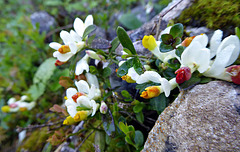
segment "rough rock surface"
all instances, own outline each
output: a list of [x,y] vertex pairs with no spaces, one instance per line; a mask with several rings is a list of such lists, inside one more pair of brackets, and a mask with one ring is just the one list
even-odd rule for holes
[[167,108],[164,111],[159,117],[155,125],[151,131],[145,144],[142,152],[171,151],[171,152],[176,151],[240,151],[240,86],[231,83],[220,81],[212,81],[207,84],[199,85],[184,93],[182,92],[174,102]]

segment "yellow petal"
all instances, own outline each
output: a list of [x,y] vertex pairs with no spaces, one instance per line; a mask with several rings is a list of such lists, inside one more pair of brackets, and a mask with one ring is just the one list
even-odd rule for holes
[[155,38],[151,35],[149,36],[144,36],[143,40],[142,41],[143,46],[151,51],[155,49],[157,46]]
[[74,117],[74,121],[77,122],[84,120],[88,117],[88,111],[78,111],[76,115]]
[[6,113],[10,112],[10,107],[8,106],[2,106],[1,109],[1,111]]
[[159,96],[161,92],[160,91],[160,87],[158,86],[149,86],[151,87],[147,87],[145,90],[147,91],[143,91],[141,95],[139,96],[144,98],[147,99],[148,99]]

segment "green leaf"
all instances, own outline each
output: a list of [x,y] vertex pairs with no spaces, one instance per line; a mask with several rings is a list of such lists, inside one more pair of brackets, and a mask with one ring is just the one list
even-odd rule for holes
[[102,131],[96,131],[95,134],[94,142],[97,147],[98,147],[100,151],[104,151],[106,142],[105,137],[105,133]]
[[141,131],[137,130],[136,132],[135,130],[135,136],[134,141],[137,147],[139,147],[143,145],[144,141],[144,137]]
[[119,122],[119,126],[120,130],[124,132],[124,134],[126,134],[127,135],[129,131],[128,128],[129,127],[122,122]]
[[238,37],[240,40],[240,31],[239,27],[235,27],[235,33]]
[[39,83],[31,85],[28,91],[26,92],[29,93],[31,96],[32,100],[36,100],[44,93],[46,86],[46,85],[42,83]]
[[109,53],[113,53],[111,52],[115,51],[115,49],[119,46],[120,42],[117,36],[111,43],[111,47],[112,46],[109,50]]
[[78,106],[76,109],[78,110],[76,111],[82,111],[91,110],[91,109],[86,107],[82,107]]
[[135,55],[136,53],[136,51],[132,43],[132,42],[127,33],[122,27],[118,27],[117,30],[117,35],[120,42],[124,48],[126,48],[131,51],[131,53]]
[[85,30],[83,34],[82,39],[84,40],[86,37],[87,36],[96,29],[96,26],[94,25],[89,25]]
[[127,74],[128,73],[128,69],[132,67],[133,67],[133,59],[130,59],[126,61],[118,68],[117,75],[121,77]]
[[173,50],[174,49],[169,43],[169,45],[162,43],[161,43],[159,48],[160,50],[160,52],[168,52]]
[[131,125],[129,125],[128,128],[128,134],[131,138],[132,139],[136,138],[135,137],[135,128]]
[[126,13],[128,14],[123,14],[119,19],[119,21],[122,25],[128,29],[132,30],[138,28],[142,25],[142,23],[135,15],[131,13]]
[[69,67],[69,71],[70,73],[69,72],[70,78],[74,79],[75,75],[75,71],[77,60],[77,54],[73,56],[71,60],[71,62]]
[[140,113],[136,113],[136,118],[139,122],[143,123],[144,121],[144,117],[143,112],[138,112]]
[[162,42],[166,44],[171,44],[171,43],[173,40],[173,36],[169,34],[162,34],[161,37]]
[[134,113],[137,113],[141,112],[144,107],[144,103],[141,103],[140,101],[140,103],[134,106],[133,109]]
[[91,46],[91,45],[93,41],[96,36],[96,34],[95,34],[91,36],[90,36],[87,41],[87,45],[90,46]]
[[131,51],[126,48],[123,48],[123,51],[129,55],[132,55]]
[[139,75],[143,74],[143,68],[141,62],[138,57],[134,57],[136,58],[133,58],[133,66],[135,70]]
[[185,48],[183,47],[185,46],[180,46],[176,48],[176,52],[175,52],[178,57],[181,57],[181,55],[183,52]]
[[94,66],[89,66],[89,69],[90,73],[94,74],[94,75],[98,73],[97,68]]
[[159,113],[157,114],[161,114],[162,111],[164,111],[164,109],[168,106],[169,102],[168,98],[162,93],[163,94],[161,94],[157,97],[150,99],[150,103],[152,111],[153,110],[155,110]]
[[213,80],[211,79],[213,78],[204,77],[200,79],[202,80],[198,83],[207,83]]
[[103,72],[102,76],[105,78],[110,76],[111,74],[111,68],[107,67],[106,66],[103,70]]
[[170,34],[174,37],[172,38],[180,37],[181,38],[183,34],[183,29],[184,31],[183,25],[180,23],[176,23],[178,24],[173,25],[170,30],[170,31],[169,35]]
[[121,93],[123,97],[127,98],[131,98],[131,96],[128,91],[124,90],[122,90]]
[[172,45],[174,48],[178,45],[181,44],[182,40],[181,42],[181,38],[177,37],[174,39],[174,43],[173,41]]
[[126,142],[134,146],[135,146],[133,142],[129,136],[126,136],[125,139]]
[[194,75],[192,75],[192,77],[187,81],[183,82],[180,86],[181,89],[186,90],[192,87],[197,84],[201,81],[201,78],[198,77]]

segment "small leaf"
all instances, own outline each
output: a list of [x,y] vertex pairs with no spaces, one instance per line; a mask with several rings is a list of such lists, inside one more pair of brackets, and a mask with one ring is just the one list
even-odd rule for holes
[[144,104],[142,103],[138,103],[140,104],[135,105],[133,108],[134,113],[138,113],[141,112],[144,106]]
[[122,90],[121,93],[123,97],[127,98],[131,98],[131,96],[128,91],[124,90]]
[[136,118],[139,122],[143,123],[144,121],[144,116],[142,111],[138,113],[136,113]]
[[92,42],[96,36],[96,34],[94,34],[88,38],[87,43],[88,46],[91,46]]
[[178,48],[177,46],[176,52],[175,52],[178,57],[181,57],[181,55],[183,52],[185,48],[183,47],[185,46],[179,46]]
[[169,102],[168,98],[162,93],[163,94],[161,94],[157,97],[150,99],[150,101],[151,109],[155,110],[159,113],[157,114],[161,114],[162,111],[164,111],[164,109],[168,106]]
[[91,44],[90,48],[97,49],[107,49],[111,48],[111,45],[109,41],[105,39],[99,38],[98,39],[94,39]]
[[123,48],[123,51],[129,55],[132,55],[131,51],[126,48]]
[[71,60],[71,63],[69,67],[69,70],[70,74],[69,72],[70,78],[74,79],[75,75],[75,71],[77,60],[77,54],[75,55],[74,56]]
[[124,133],[125,134],[127,135],[129,131],[128,128],[129,127],[122,122],[119,122],[119,126],[120,130],[122,130]]
[[170,31],[169,35],[170,34],[174,37],[172,38],[180,37],[181,38],[183,34],[183,29],[184,31],[183,25],[180,23],[176,23],[178,24],[173,25],[170,30]]
[[84,32],[82,37],[83,41],[86,37],[87,36],[96,29],[96,26],[95,25],[91,25],[87,27]]
[[137,147],[139,147],[143,145],[144,141],[144,137],[141,131],[137,130],[136,132],[135,130],[135,136],[134,141]]
[[65,88],[66,89],[70,88],[71,87],[75,87],[74,83],[71,78],[62,76],[59,78],[59,84]]
[[161,43],[159,48],[160,50],[160,52],[168,52],[173,50],[174,48],[170,45],[166,45],[168,44]]
[[139,28],[142,24],[142,23],[135,15],[131,13],[126,13],[128,14],[123,14],[119,19],[119,21],[122,25],[128,29],[132,30],[133,29]]
[[111,47],[112,46],[109,50],[109,53],[113,53],[111,52],[115,51],[115,49],[119,46],[120,42],[117,36],[111,43]]
[[122,27],[118,27],[117,30],[117,35],[120,42],[124,48],[126,48],[131,51],[131,53],[135,55],[136,53],[136,51],[132,43],[132,42],[127,33]]
[[198,83],[207,83],[213,80],[211,79],[213,78],[204,77],[200,79],[202,80]]
[[132,67],[133,67],[133,59],[130,59],[125,62],[118,68],[117,75],[121,77],[127,74],[128,73],[128,69]]
[[192,77],[187,81],[183,82],[180,86],[181,89],[185,90],[189,89],[197,84],[201,81],[201,78],[198,77],[194,75],[192,75]]
[[68,116],[68,114],[65,109],[64,109],[60,106],[56,104],[54,104],[53,107],[52,106],[49,110],[53,112],[59,112],[60,114],[60,112],[64,114],[66,116]]
[[103,72],[102,76],[105,78],[109,77],[111,74],[111,68],[107,67],[106,66],[103,70]]
[[132,140],[133,139],[135,138],[135,128],[131,125],[129,125],[128,128],[128,134]]
[[89,70],[91,74],[95,74],[94,75],[98,73],[97,68],[94,66],[89,66]]
[[166,44],[171,44],[171,43],[173,40],[173,36],[169,34],[162,34],[161,37],[162,42]]
[[174,41],[172,45],[174,48],[178,45],[181,44],[181,38],[177,37],[174,39]]
[[138,57],[134,57],[136,58],[133,58],[133,65],[134,69],[139,75],[142,74],[143,74],[143,68],[141,62]]
[[135,146],[133,142],[129,136],[126,136],[125,139],[126,142],[134,146]]

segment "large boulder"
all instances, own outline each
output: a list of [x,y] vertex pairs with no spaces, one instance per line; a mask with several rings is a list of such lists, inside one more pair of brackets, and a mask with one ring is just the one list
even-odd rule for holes
[[240,86],[231,83],[220,81],[213,81],[206,84],[198,85],[186,92],[181,92],[177,99],[167,108],[164,111],[159,117],[155,125],[149,134],[148,138],[144,146],[143,152],[169,151],[173,152],[174,151],[240,151]]

